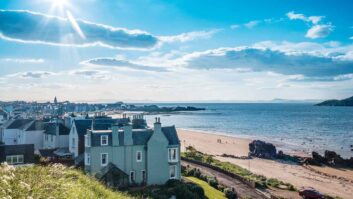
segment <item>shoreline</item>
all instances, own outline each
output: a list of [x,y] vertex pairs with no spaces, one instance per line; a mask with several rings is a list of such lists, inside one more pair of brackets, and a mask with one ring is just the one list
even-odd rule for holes
[[[181,151],[185,151],[185,146],[193,146],[197,150],[207,154],[213,155],[218,160],[232,163],[249,170],[254,173],[265,176],[268,178],[276,178],[282,181],[290,183],[299,189],[303,187],[312,187],[323,193],[333,196],[338,196],[344,198],[350,198],[353,194],[353,170],[347,169],[338,169],[330,167],[320,167],[310,166],[316,170],[311,170],[295,163],[278,160],[272,160],[256,158],[248,159],[240,159],[228,157],[220,157],[223,153],[240,157],[241,156],[248,156],[249,148],[248,144],[253,140],[249,138],[240,138],[233,135],[231,136],[221,133],[198,132],[200,131],[182,129],[178,128],[177,130],[181,145]],[[221,143],[218,142],[220,138]]]
[[[260,140],[271,143],[276,147],[277,151],[277,152],[281,150],[282,151],[286,154],[291,155],[302,157],[311,157],[311,153],[314,151],[310,151],[299,145],[294,144],[285,142],[280,140],[271,140],[271,138],[263,136],[252,136],[230,133],[222,132],[210,131],[200,130],[185,128],[177,128],[177,130],[187,131],[187,132],[204,134],[209,135],[214,135],[228,137],[240,140],[249,140],[251,141],[256,140]],[[326,149],[321,149],[324,150]]]

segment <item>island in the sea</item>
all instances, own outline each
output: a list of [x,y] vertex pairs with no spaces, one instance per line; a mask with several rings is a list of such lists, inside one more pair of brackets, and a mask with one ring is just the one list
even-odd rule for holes
[[320,103],[316,104],[316,106],[353,106],[353,96],[342,100],[333,99],[331,100],[327,100]]

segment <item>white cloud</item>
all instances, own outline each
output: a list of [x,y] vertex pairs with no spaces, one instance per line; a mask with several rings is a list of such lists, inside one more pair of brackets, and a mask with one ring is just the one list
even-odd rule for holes
[[165,67],[149,66],[131,62],[120,57],[112,58],[114,57],[103,57],[101,58],[96,58],[88,60],[81,62],[81,64],[88,65],[99,66],[103,66],[119,68],[123,68],[135,70],[144,71],[163,72],[169,71]]
[[310,28],[307,32],[305,36],[305,37],[313,39],[322,38],[326,37],[332,32],[334,28],[330,23],[324,24],[319,24],[322,20],[325,17],[323,16],[312,16],[306,17],[305,15],[297,13],[295,13],[292,11],[286,14],[289,19],[292,20],[300,20],[311,23],[311,27]]
[[353,36],[352,35],[349,39],[353,40]]
[[[122,48],[147,49],[155,47],[158,42],[158,38],[146,32],[138,30],[129,30],[122,28],[118,28],[86,21],[82,20],[75,20],[74,29],[72,22],[66,18],[57,17],[31,11],[17,10],[0,10],[0,38],[11,41],[26,43],[34,43],[50,45],[69,46],[83,47],[100,45],[99,46],[114,48]],[[82,38],[82,35],[77,33],[78,26],[84,35]]]
[[256,26],[260,23],[262,23],[260,21],[256,20],[252,21],[249,22],[244,24],[244,26],[248,28],[252,28]]
[[325,24],[327,25],[315,25],[308,30],[306,34],[306,37],[309,38],[314,39],[327,37],[333,30],[333,26],[329,24]]
[[47,71],[30,71],[26,72],[17,73],[6,75],[6,77],[10,77],[10,78],[14,77],[18,77],[28,79],[38,79],[46,77],[52,75],[56,74],[55,73]]
[[185,42],[194,40],[199,39],[207,39],[209,38],[216,33],[217,33],[222,30],[220,29],[211,29],[213,30],[195,31],[189,32],[171,36],[160,36],[159,39],[163,42],[171,43],[172,42]]
[[291,11],[286,14],[289,19],[294,20],[302,20],[306,22],[311,22],[313,24],[317,24],[325,17],[323,16],[312,16],[306,17],[304,14],[296,13],[293,11]]
[[240,27],[240,25],[236,24],[234,24],[229,27],[232,29],[236,29]]
[[31,59],[15,58],[2,58],[4,59],[0,59],[0,61],[6,62],[10,62],[22,64],[29,63],[44,63],[44,59]]

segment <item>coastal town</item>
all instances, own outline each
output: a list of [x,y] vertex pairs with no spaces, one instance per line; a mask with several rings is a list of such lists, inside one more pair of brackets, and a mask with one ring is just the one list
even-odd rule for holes
[[353,1],[341,0],[316,1],[312,0],[224,0],[220,1],[188,0],[103,0],[0,0],[0,199],[353,199]]
[[[92,176],[104,185],[113,189],[122,190],[147,189],[145,188],[158,185],[162,186],[172,180],[190,181],[189,176],[194,176],[207,182],[215,188],[225,187],[227,198],[266,198],[270,197],[299,198],[304,191],[297,192],[300,188],[311,187],[312,180],[304,180],[299,177],[281,177],[284,173],[296,175],[305,172],[310,173],[323,180],[326,178],[351,183],[349,177],[333,177],[319,169],[323,165],[331,166],[333,171],[335,167],[346,168],[353,167],[352,158],[345,160],[335,153],[329,151],[323,156],[314,152],[312,157],[296,154],[286,154],[279,150],[272,144],[257,140],[252,140],[228,137],[223,135],[198,133],[178,129],[174,126],[162,126],[161,118],[156,116],[152,127],[148,125],[144,114],[149,114],[152,108],[154,113],[161,109],[163,114],[168,109],[170,114],[176,110],[191,111],[199,111],[205,109],[194,107],[171,107],[165,108],[153,105],[127,105],[121,102],[110,104],[78,104],[67,102],[61,102],[55,97],[52,102],[41,103],[31,102],[2,102],[1,106],[0,147],[0,161],[18,167],[40,164],[50,165],[55,164],[60,164],[73,167],[84,172],[87,176]],[[234,173],[222,166],[227,162],[231,162],[233,170],[241,170]],[[299,165],[289,169],[280,166],[289,162]],[[267,173],[268,168],[278,167],[279,176],[273,172]],[[312,188],[303,190],[319,193]],[[209,181],[212,176],[219,180]],[[285,181],[289,179],[293,179],[292,184]],[[320,186],[316,186],[324,193]],[[216,144],[209,145],[210,141]],[[217,186],[211,184],[217,182]]]

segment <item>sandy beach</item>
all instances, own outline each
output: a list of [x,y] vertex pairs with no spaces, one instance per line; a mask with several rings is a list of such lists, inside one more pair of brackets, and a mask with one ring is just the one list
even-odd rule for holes
[[[222,153],[238,156],[248,156],[248,144],[252,141],[249,139],[239,138],[222,135],[198,132],[188,130],[178,129],[178,135],[181,142],[181,151],[185,150],[185,146],[193,146],[198,150],[205,153],[215,155],[218,160],[231,162],[250,170],[255,173],[263,175],[269,178],[276,178],[285,182],[289,182],[298,188],[305,187],[312,187],[323,193],[344,198],[352,198],[353,194],[353,170],[341,169],[337,169],[326,167],[310,167],[310,169],[304,167],[293,163],[262,159],[256,158],[248,160],[220,157]],[[221,139],[221,143],[216,142]]]

